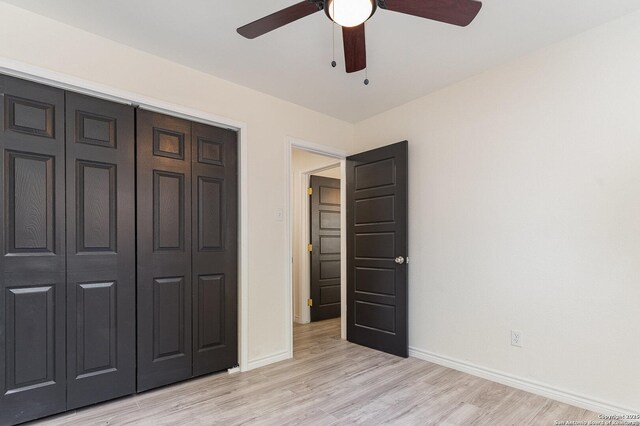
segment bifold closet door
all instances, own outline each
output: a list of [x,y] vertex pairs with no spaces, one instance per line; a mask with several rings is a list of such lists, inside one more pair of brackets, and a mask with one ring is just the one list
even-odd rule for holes
[[192,149],[193,165],[192,169],[193,203],[192,213],[193,229],[193,358],[193,376],[222,370],[237,365],[237,206],[238,202],[237,187],[237,132],[197,123],[192,123]]
[[0,75],[0,145],[2,156],[0,214],[4,228],[0,234],[0,245],[3,251],[0,261],[0,392],[0,424],[15,424],[66,410],[65,305],[65,193],[64,158],[65,140],[64,117],[64,91]]
[[142,391],[200,375],[222,370],[237,365],[237,133],[227,130],[146,111],[137,110],[137,206],[138,275],[138,390]]
[[135,251],[134,108],[68,92],[66,96],[66,141],[67,262],[67,410],[134,393],[135,389]]
[[138,392],[192,377],[191,242],[191,123],[185,120],[137,109],[137,254],[138,270],[137,295],[138,317]]

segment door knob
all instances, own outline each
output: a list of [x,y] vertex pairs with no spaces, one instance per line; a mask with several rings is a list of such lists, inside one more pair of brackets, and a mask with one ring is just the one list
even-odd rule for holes
[[399,265],[404,264],[405,260],[403,256],[399,256],[395,258],[395,263],[399,264],[401,264]]

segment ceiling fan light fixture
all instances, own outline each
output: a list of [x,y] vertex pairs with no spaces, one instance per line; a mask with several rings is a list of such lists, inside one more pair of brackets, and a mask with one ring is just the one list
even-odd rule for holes
[[374,13],[376,5],[375,0],[328,0],[326,4],[326,11],[331,20],[343,27],[355,27],[367,21]]

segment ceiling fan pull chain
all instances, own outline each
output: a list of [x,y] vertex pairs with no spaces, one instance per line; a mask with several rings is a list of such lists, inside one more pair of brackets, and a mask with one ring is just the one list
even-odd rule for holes
[[368,86],[370,81],[369,82],[368,75],[368,64],[365,68],[365,76],[364,85],[367,86]]
[[337,65],[337,64],[335,60],[335,23],[333,22],[331,22],[332,28],[332,47],[333,51],[332,56],[333,54],[333,59],[331,63],[331,65],[334,69]]

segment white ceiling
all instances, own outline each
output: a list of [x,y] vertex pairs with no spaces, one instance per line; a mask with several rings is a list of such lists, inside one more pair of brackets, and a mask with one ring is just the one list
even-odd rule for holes
[[340,32],[336,31],[336,53],[338,68],[332,69],[332,26],[324,14],[320,12],[254,40],[247,40],[237,34],[235,28],[297,2],[296,0],[4,0],[12,4],[228,80],[348,121],[355,122],[400,105],[504,62],[640,8],[640,0],[485,0],[479,15],[469,27],[461,28],[379,9],[367,24],[368,74],[371,84],[363,86],[364,72],[349,75],[344,72]]

